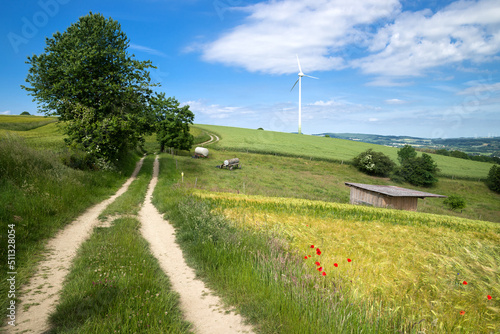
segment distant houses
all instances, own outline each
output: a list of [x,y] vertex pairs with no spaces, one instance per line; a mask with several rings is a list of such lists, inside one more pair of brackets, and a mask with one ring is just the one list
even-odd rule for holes
[[346,182],[345,185],[350,186],[350,204],[362,204],[377,207],[391,208],[396,209],[413,211],[417,211],[418,198],[434,197],[441,198],[446,198],[446,196],[429,193],[393,186],[372,185]]

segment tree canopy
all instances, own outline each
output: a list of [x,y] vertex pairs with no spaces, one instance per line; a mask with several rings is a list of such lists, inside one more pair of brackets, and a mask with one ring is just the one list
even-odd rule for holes
[[190,131],[189,125],[194,123],[194,114],[189,110],[189,106],[187,105],[180,107],[180,103],[173,97],[165,98],[165,93],[160,93],[152,101],[152,106],[155,113],[156,121],[156,126],[157,140],[160,144],[160,150],[163,151],[168,147],[180,150],[189,150],[193,144],[194,138]]
[[401,179],[414,185],[419,186],[429,187],[438,182],[436,175],[439,169],[430,155],[424,153],[419,158],[415,149],[411,145],[406,145],[398,151],[398,159],[401,165],[395,172],[393,178],[396,180]]
[[392,172],[395,167],[395,163],[387,156],[381,152],[376,152],[369,148],[367,151],[361,153],[353,159],[354,166],[358,168],[361,171],[366,173],[370,175],[379,176],[387,176]]
[[153,120],[150,105],[153,86],[148,69],[154,67],[150,61],[139,61],[127,52],[129,41],[118,22],[111,18],[107,19],[100,14],[89,13],[62,33],[56,32],[51,38],[47,38],[44,54],[29,56],[27,63],[31,65],[26,80],[30,86],[22,86],[38,102],[40,110],[48,115],[57,115],[64,122],[69,144],[77,146],[96,157],[109,161],[115,160],[126,150],[141,142],[144,135],[153,130]]

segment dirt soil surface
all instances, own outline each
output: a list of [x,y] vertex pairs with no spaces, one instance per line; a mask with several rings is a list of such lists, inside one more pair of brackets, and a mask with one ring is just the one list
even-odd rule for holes
[[153,177],[149,185],[144,205],[139,213],[139,218],[141,222],[141,231],[144,237],[150,244],[152,253],[158,260],[162,269],[169,277],[174,290],[179,293],[181,308],[187,320],[193,324],[195,333],[210,334],[253,333],[252,327],[244,324],[243,317],[225,308],[219,298],[213,295],[203,282],[195,278],[195,271],[186,264],[181,250],[175,240],[175,230],[171,224],[163,218],[151,201],[152,195],[157,182],[159,167],[158,157],[154,164]]

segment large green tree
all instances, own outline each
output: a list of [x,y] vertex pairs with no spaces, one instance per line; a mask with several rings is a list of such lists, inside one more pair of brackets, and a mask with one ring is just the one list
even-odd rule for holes
[[26,81],[31,86],[23,86],[37,101],[40,109],[48,115],[58,115],[65,126],[68,143],[79,147],[96,157],[108,161],[114,161],[125,151],[141,142],[144,135],[152,130],[150,100],[153,92],[151,88],[155,86],[151,81],[148,69],[154,67],[150,61],[139,61],[127,52],[129,41],[118,22],[110,18],[106,19],[103,15],[90,13],[79,20],[62,33],[58,32],[46,40],[45,50],[42,54],[29,57],[27,63],[31,65]]
[[180,150],[189,150],[193,144],[194,138],[190,131],[190,124],[193,124],[194,119],[194,115],[187,105],[181,107],[179,102],[174,97],[165,98],[165,93],[160,93],[153,99],[151,104],[156,116],[156,127],[157,139],[160,145],[161,152],[163,151],[168,147]]

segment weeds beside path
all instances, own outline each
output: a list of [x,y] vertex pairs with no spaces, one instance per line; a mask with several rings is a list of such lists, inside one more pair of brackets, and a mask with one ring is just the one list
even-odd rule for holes
[[132,175],[122,187],[110,198],[92,207],[72,223],[58,233],[47,245],[48,252],[45,259],[39,263],[37,272],[30,281],[21,291],[21,302],[17,308],[16,321],[16,327],[8,326],[4,329],[9,333],[18,333],[43,332],[49,329],[48,317],[57,302],[65,277],[69,271],[70,266],[78,248],[90,235],[94,227],[99,225],[98,215],[112,202],[126,191],[140,170],[143,160],[141,159],[137,164],[136,168]]

